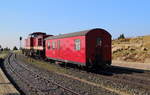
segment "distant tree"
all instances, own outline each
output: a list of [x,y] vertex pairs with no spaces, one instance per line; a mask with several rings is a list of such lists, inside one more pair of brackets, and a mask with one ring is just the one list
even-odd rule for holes
[[125,39],[125,38],[124,34],[122,34],[117,38],[120,39]]
[[11,49],[7,47],[2,50],[6,51],[9,51]]
[[18,49],[15,45],[13,49],[14,50],[18,50]]

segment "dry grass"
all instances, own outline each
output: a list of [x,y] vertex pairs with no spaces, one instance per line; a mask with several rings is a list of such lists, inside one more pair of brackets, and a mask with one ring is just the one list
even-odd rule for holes
[[13,52],[17,54],[22,54],[22,51],[20,50],[14,50]]
[[122,39],[118,40],[114,40],[112,41],[113,47],[113,48],[117,48],[118,47],[122,49],[118,50],[117,50],[114,52],[113,53],[112,58],[113,56],[113,60],[119,60],[133,62],[144,62],[142,63],[146,62],[147,59],[150,60],[150,35],[148,36],[144,36],[133,38]]
[[3,51],[1,52],[0,53],[0,58],[3,59],[7,56],[9,52],[7,51]]
[[67,69],[62,68],[53,64],[53,63],[48,64],[47,62],[36,60],[32,58],[22,58],[20,59],[30,64],[32,64],[36,66],[44,69],[49,71],[61,73],[67,73],[68,72]]

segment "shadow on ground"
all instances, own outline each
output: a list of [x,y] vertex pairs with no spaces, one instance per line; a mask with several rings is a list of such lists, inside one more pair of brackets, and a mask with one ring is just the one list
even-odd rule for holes
[[4,59],[0,58],[0,67],[2,67]]
[[7,94],[4,95],[20,95],[22,94],[14,93],[9,93]]
[[[83,67],[78,66],[76,65],[69,64],[65,65],[61,65],[61,67],[65,67],[67,69],[68,68],[77,69],[85,71],[92,73],[104,75],[109,76],[113,76],[115,74],[131,74],[135,73],[133,74],[137,73],[141,73],[141,74],[146,72],[145,70],[138,69],[132,68],[123,67],[115,66],[100,67],[99,67],[95,69],[91,69],[87,71],[87,69]],[[148,70],[147,73],[148,72],[149,72]]]

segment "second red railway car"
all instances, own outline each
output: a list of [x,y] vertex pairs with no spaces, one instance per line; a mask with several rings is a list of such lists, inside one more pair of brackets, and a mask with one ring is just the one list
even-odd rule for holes
[[[103,29],[97,28],[98,29],[94,29],[77,32],[65,34],[63,34],[55,36],[49,35],[48,37],[45,33],[44,36],[43,38],[42,36],[42,47],[43,45],[42,51],[44,52],[44,56],[48,59],[64,62],[69,63],[81,65],[89,67],[94,66],[110,65],[111,63],[111,35],[107,31]],[[25,50],[31,51],[31,49],[26,47]],[[37,35],[38,38],[39,36],[39,34],[34,33],[32,34]],[[26,46],[28,45],[29,41],[26,41]],[[41,48],[32,48],[38,50]],[[32,47],[31,44],[32,44],[30,41],[30,47]],[[39,42],[41,41],[36,40]],[[35,43],[37,42],[32,41]]]

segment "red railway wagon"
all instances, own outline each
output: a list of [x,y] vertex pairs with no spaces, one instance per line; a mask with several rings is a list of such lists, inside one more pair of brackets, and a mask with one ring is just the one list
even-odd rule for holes
[[88,66],[106,65],[106,64],[110,65],[111,63],[111,36],[106,30],[97,28],[98,29],[94,29],[83,31],[60,35],[48,37],[44,40],[46,40],[45,48],[46,46],[46,57],[49,59],[56,60],[64,62],[77,64],[86,66],[90,67]]
[[35,32],[28,35],[30,36],[26,39],[25,40],[25,47],[24,52],[25,50],[26,55],[35,56],[43,57],[42,56],[44,57],[45,55],[45,43],[44,39],[49,36],[51,35],[46,35],[46,33],[40,32]]

